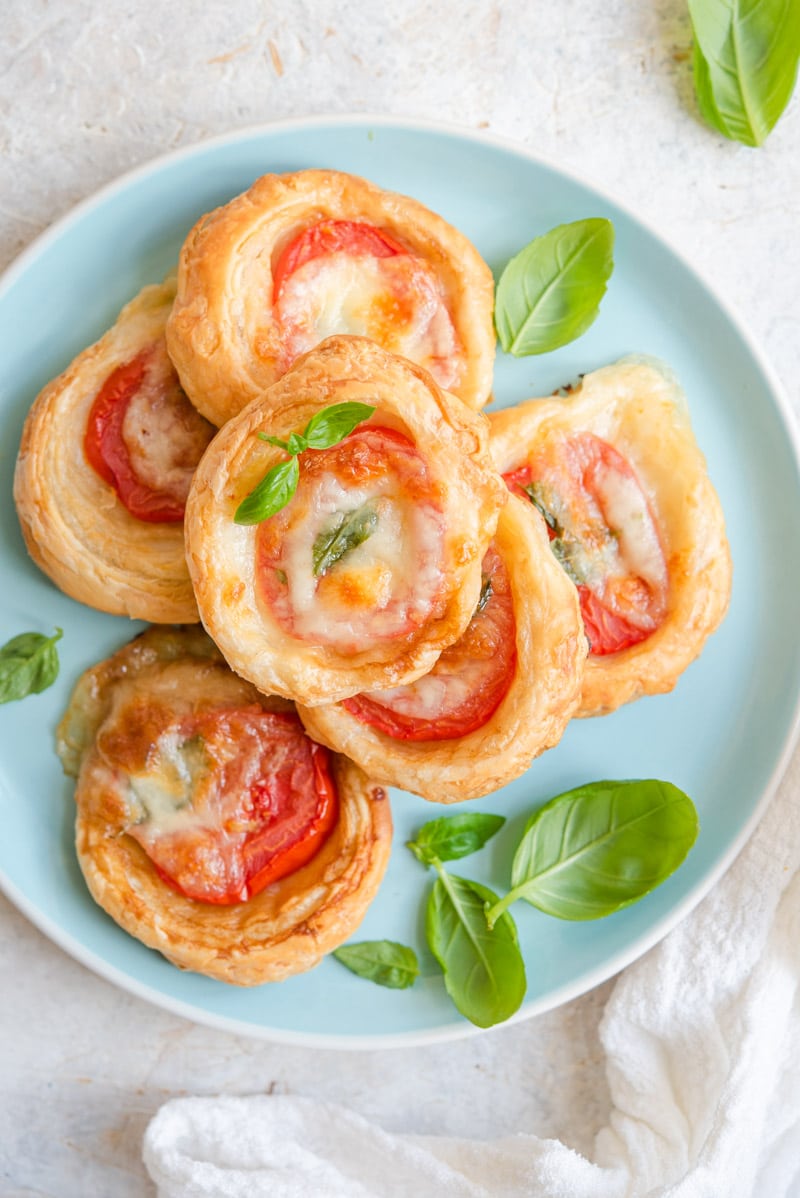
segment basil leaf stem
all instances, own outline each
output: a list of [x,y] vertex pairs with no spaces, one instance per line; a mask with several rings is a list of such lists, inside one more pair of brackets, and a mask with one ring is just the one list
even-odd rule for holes
[[502,349],[516,356],[527,356],[551,351],[574,340],[585,332],[595,320],[613,268],[614,228],[606,218],[592,218],[558,226],[533,240],[508,262],[496,286],[495,325]]
[[308,449],[325,449],[337,444],[375,411],[375,407],[355,402],[346,402],[325,407],[309,421],[302,433],[292,432],[286,441],[259,431],[256,435],[259,439],[285,451],[291,455],[290,459],[271,468],[264,477],[238,506],[234,514],[234,522],[245,525],[257,524],[275,514],[288,504],[297,489],[299,478],[298,455]]
[[378,514],[371,505],[367,504],[346,515],[340,514],[335,524],[329,529],[319,534],[315,540],[312,551],[313,574],[316,578],[325,573],[348,553],[369,538],[375,530],[378,520]]
[[795,85],[800,55],[800,0],[688,0],[694,36],[693,64],[695,89],[701,114],[708,124],[726,137],[752,147],[761,145],[776,124],[790,100]]
[[684,860],[695,841],[699,828],[696,810],[689,797],[672,784],[656,780],[597,781],[558,795],[530,817],[513,860],[510,892],[487,910],[487,922],[491,928],[513,902],[521,898],[548,914],[567,920],[589,920],[606,916],[642,898],[672,874]]
[[13,637],[0,648],[0,704],[21,699],[32,693],[40,693],[55,681],[59,672],[59,659],[55,645],[63,637],[63,630],[57,627],[55,633],[50,637],[34,632],[26,632]]
[[456,860],[479,850],[505,824],[505,817],[493,814],[472,812],[443,817],[427,822],[419,829],[414,840],[407,842],[407,846],[422,864],[428,867],[439,861]]
[[405,989],[413,984],[419,973],[419,966],[416,954],[412,948],[390,940],[376,940],[341,946],[331,954],[343,965],[355,974],[388,988]]
[[485,1028],[506,1020],[518,1010],[526,990],[525,967],[519,947],[515,924],[507,912],[502,913],[491,931],[487,926],[485,912],[487,906],[497,902],[497,895],[479,883],[449,874],[438,860],[433,859],[438,877],[431,892],[426,913],[426,936],[430,949],[442,968],[447,991],[458,1010],[475,1025]]

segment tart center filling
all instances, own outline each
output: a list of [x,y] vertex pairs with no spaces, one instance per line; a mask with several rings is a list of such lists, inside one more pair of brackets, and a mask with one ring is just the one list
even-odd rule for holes
[[125,831],[142,846],[162,878],[189,898],[219,905],[247,901],[267,886],[302,867],[318,852],[337,820],[338,804],[326,750],[309,739],[295,714],[267,712],[257,706],[201,711],[180,716],[154,699],[141,698],[125,704],[97,740],[101,754],[120,782],[130,818]]
[[274,314],[282,335],[284,371],[298,356],[334,334],[363,335],[379,342],[384,348],[407,357],[428,369],[440,386],[453,388],[461,378],[461,348],[441,283],[431,266],[380,229],[362,222],[337,221],[320,223],[300,233],[282,252],[274,271]]
[[181,521],[193,473],[215,430],[193,407],[182,390],[162,339],[142,349],[132,360],[117,367],[107,378],[94,400],[87,423],[84,445],[87,460],[98,475],[112,486],[129,513],[138,519],[155,523]]
[[585,629],[595,656],[620,651],[648,638],[660,625],[666,615],[669,583],[666,560],[657,524],[646,495],[629,462],[614,447],[589,432],[570,437],[553,437],[535,450],[529,462],[504,476],[510,488],[534,504],[547,522],[552,550],[578,589]]
[[275,620],[296,638],[348,652],[360,652],[379,642],[405,637],[442,612],[446,579],[444,556],[445,521],[439,491],[421,454],[406,436],[390,429],[364,425],[331,449],[305,452],[299,456],[300,475],[297,490],[285,508],[259,525],[256,537],[257,577],[260,596]]

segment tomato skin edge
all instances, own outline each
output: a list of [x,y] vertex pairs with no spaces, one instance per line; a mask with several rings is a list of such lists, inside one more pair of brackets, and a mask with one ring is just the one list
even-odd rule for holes
[[150,349],[145,347],[130,361],[115,368],[102,385],[91,407],[84,436],[84,453],[89,464],[102,480],[112,487],[120,501],[132,517],[147,523],[181,523],[184,518],[184,506],[168,495],[152,489],[137,478],[122,436],[122,426],[128,406],[141,385],[147,369]]
[[409,252],[406,248],[384,231],[366,222],[342,221],[324,221],[306,228],[296,235],[282,251],[273,270],[273,302],[277,301],[287,279],[297,270],[311,260],[338,252],[347,252],[353,254],[368,254],[374,257],[391,257]]

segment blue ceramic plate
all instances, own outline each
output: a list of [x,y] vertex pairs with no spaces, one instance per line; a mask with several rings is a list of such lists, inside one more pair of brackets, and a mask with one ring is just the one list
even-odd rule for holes
[[297,1043],[378,1047],[461,1036],[474,1030],[452,1007],[424,942],[422,911],[431,879],[403,846],[415,829],[439,810],[406,793],[394,795],[395,845],[388,873],[357,938],[393,938],[419,949],[423,975],[410,991],[389,991],[358,979],[330,958],[306,975],[247,991],[180,971],[121,931],[90,899],[77,866],[72,841],[72,784],[64,779],[53,750],[54,729],[80,672],[124,643],[139,627],[90,610],[61,595],[26,557],[11,499],[14,456],[25,414],[39,389],[113,322],[120,307],[145,284],[159,280],[174,263],[185,234],[199,215],[243,190],[260,174],[315,166],[355,172],[420,200],[465,232],[496,271],[530,238],[562,222],[593,216],[609,216],[616,227],[616,268],[598,320],[579,341],[547,356],[519,360],[498,356],[495,403],[508,406],[634,351],[654,355],[673,365],[688,394],[694,426],[726,513],[735,569],[732,605],[723,625],[669,696],[644,699],[606,718],[572,723],[561,742],[513,785],[465,807],[509,816],[504,832],[460,868],[498,890],[506,889],[512,848],[529,810],[558,792],[595,778],[656,777],[672,781],[694,797],[703,824],[699,840],[683,868],[650,897],[610,918],[587,924],[561,922],[520,903],[514,907],[530,981],[521,1019],[574,997],[610,975],[652,945],[696,903],[731,861],[760,816],[789,751],[800,675],[796,612],[800,575],[798,467],[787,410],[766,364],[722,302],[664,242],[623,208],[575,178],[510,145],[440,127],[360,118],[293,122],[240,133],[174,154],[126,177],[81,206],[36,242],[8,273],[0,289],[0,418],[2,425],[0,529],[0,643],[22,630],[64,628],[61,675],[50,691],[0,709],[0,866],[6,893],[48,936],[104,977],[172,1011],[231,1030]]

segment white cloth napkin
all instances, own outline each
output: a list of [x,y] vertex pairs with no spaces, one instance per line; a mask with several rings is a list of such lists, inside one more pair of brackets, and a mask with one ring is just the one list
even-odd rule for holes
[[744,851],[712,893],[661,944],[619,976],[600,1027],[613,1106],[609,1125],[597,1137],[593,1162],[556,1141],[525,1134],[493,1141],[390,1135],[349,1110],[303,1098],[276,1096],[185,1098],[167,1102],[152,1119],[144,1139],[144,1160],[162,1198],[402,1198],[408,1195],[457,1198],[799,1198],[800,1177],[800,753],[796,755],[779,792]]

